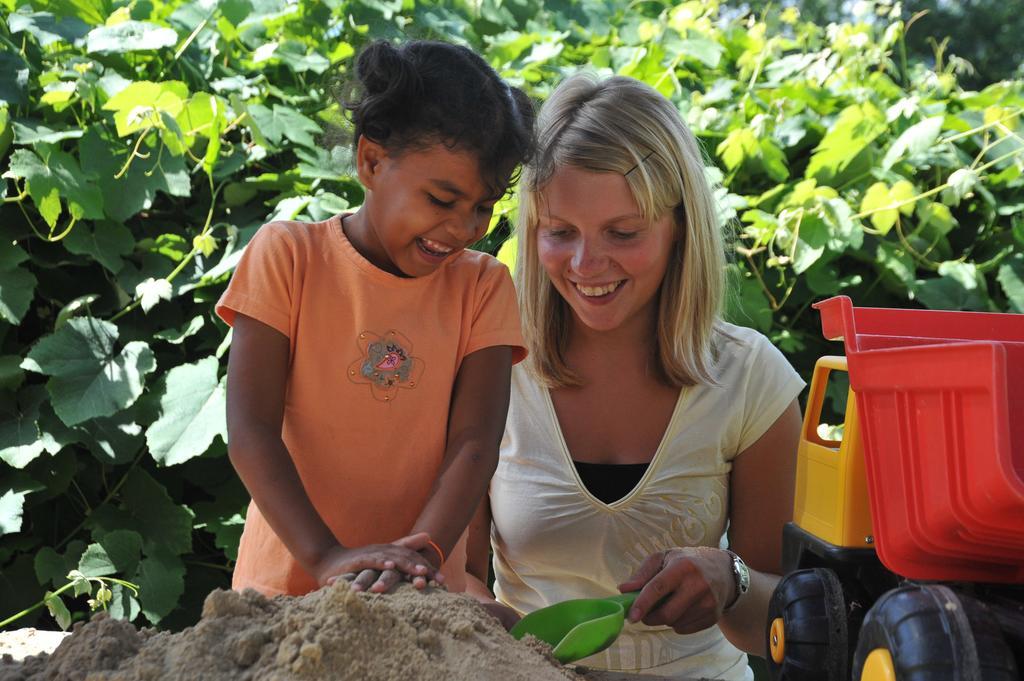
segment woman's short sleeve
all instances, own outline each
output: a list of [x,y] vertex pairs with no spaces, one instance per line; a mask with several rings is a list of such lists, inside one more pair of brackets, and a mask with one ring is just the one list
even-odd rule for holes
[[513,363],[518,363],[526,357],[527,353],[522,335],[519,312],[515,289],[507,266],[496,261],[492,261],[483,273],[474,306],[472,323],[466,355],[484,348],[501,345],[507,345],[513,347]]
[[246,247],[227,288],[216,305],[214,310],[229,325],[233,325],[236,313],[244,314],[273,328],[286,336],[290,336],[291,285],[295,259],[295,245],[284,226],[271,223],[260,228]]
[[751,446],[769,429],[804,388],[805,383],[780,351],[764,335],[756,334],[747,363],[747,383],[743,401],[744,405],[737,454]]

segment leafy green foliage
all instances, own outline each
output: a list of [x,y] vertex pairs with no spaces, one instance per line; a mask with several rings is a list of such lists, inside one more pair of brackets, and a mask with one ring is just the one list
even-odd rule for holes
[[[767,333],[807,377],[817,356],[835,351],[821,336],[810,302],[839,292],[852,296],[859,305],[1024,311],[1023,82],[1007,81],[974,93],[958,86],[956,70],[903,63],[903,25],[882,3],[871,19],[816,26],[791,8],[755,17],[735,16],[706,1],[621,3],[599,0],[493,2],[360,0],[316,3],[275,0],[149,0],[145,2],[0,0],[0,470],[0,614],[40,606],[17,622],[21,627],[47,611],[63,626],[102,605],[115,616],[175,627],[194,622],[207,589],[228,584],[248,498],[225,457],[224,374],[230,335],[211,310],[253,232],[271,218],[319,219],[359,205],[363,198],[345,149],[324,143],[321,132],[344,124],[329,94],[333,76],[345,76],[359,47],[372,37],[437,37],[464,42],[481,52],[504,76],[542,100],[564,73],[584,65],[641,78],[673,100],[707,152],[721,217],[732,226],[729,317]],[[509,228],[516,201],[500,201],[492,231],[479,245],[514,265]]]

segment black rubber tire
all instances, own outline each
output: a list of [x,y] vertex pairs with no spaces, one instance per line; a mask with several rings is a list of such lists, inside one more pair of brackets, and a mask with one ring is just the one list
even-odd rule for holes
[[767,661],[771,678],[776,681],[848,681],[850,650],[845,601],[841,582],[832,570],[821,568],[794,571],[782,579],[777,586],[770,602],[767,629],[769,639],[771,624],[776,618],[782,618],[785,638],[784,657],[781,663],[776,663],[769,654]]
[[853,661],[853,680],[859,681],[868,655],[877,648],[887,649],[892,657],[897,681],[1018,681],[1016,661],[995,620],[983,604],[968,596],[958,594],[947,586],[909,584],[883,594],[868,612],[862,625]]

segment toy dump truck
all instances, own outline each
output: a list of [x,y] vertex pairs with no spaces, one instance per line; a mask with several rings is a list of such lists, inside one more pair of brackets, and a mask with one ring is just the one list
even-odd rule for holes
[[[784,576],[772,596],[767,627],[770,672],[779,681],[1019,681],[1024,670],[1024,315],[916,310],[858,308],[844,295],[817,303],[825,338],[844,341],[846,357],[822,357],[816,365],[806,409],[798,457],[794,519],[783,532]],[[818,431],[827,383],[847,371],[850,384],[841,439],[831,440]]]

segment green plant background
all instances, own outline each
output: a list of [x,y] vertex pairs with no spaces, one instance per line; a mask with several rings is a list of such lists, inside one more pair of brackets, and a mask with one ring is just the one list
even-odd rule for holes
[[[506,1],[314,0],[0,0],[0,535],[0,615],[18,611],[63,585],[70,570],[96,577],[114,575],[139,585],[138,597],[115,583],[108,606],[118,616],[174,629],[194,622],[208,590],[227,585],[248,498],[225,457],[224,372],[230,333],[211,311],[244,247],[260,224],[275,218],[320,219],[361,203],[346,148],[320,146],[321,131],[343,123],[329,93],[330,79],[351,69],[353,54],[371,37],[436,37],[470,44],[511,81],[541,101],[563,75],[581,65],[643,79],[672,99],[706,148],[723,218],[733,227],[730,318],[767,333],[807,378],[817,356],[836,350],[822,339],[811,302],[842,292],[860,305],[1024,312],[1023,82],[1007,81],[965,92],[950,66],[937,70],[907,60],[898,8],[881,2],[856,22],[816,26],[791,8],[755,15],[721,9],[714,1],[621,3],[602,0]],[[516,202],[502,202],[492,235],[481,245],[512,263],[512,248],[502,246]],[[53,626],[43,609],[15,624]],[[69,603],[73,619],[88,614],[84,595]]]

